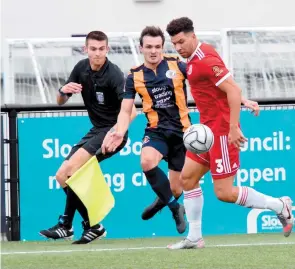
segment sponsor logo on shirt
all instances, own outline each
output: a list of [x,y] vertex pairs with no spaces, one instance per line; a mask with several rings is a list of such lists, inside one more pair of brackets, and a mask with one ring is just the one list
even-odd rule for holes
[[192,74],[192,65],[190,65],[188,69],[187,74],[190,75]]
[[169,107],[173,107],[175,103],[172,98],[173,94],[172,90],[167,86],[161,86],[159,87],[154,87],[151,91],[153,95],[154,104],[154,108],[159,108],[164,109]]
[[212,69],[213,73],[214,71],[215,77],[219,77],[223,72],[224,70],[219,68],[218,66],[214,66]]
[[166,75],[166,77],[172,79],[176,77],[176,71],[174,70],[167,70]]

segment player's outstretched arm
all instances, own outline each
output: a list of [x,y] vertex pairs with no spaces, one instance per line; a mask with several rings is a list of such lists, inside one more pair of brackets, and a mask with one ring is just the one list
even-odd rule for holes
[[241,89],[240,88],[236,83],[232,77],[228,77],[228,78],[218,85],[219,89],[226,93],[227,95],[228,102],[230,109],[230,125],[233,126],[237,126],[239,125],[240,113],[240,109],[242,101]]
[[[123,101],[126,96],[128,100],[129,99],[133,99],[135,98],[136,90],[135,92],[134,86],[134,82],[133,77],[131,73],[127,76],[126,81],[125,81],[123,72],[119,69],[117,69],[117,75],[113,77],[112,82],[113,82],[113,86],[118,95],[118,99]],[[134,104],[134,100],[133,101],[132,111],[130,117],[130,122],[136,117],[137,113],[136,108]],[[116,130],[117,130],[117,124],[111,129]],[[122,108],[122,104],[121,102],[121,106]]]
[[110,136],[105,138],[102,145],[102,153],[104,154],[107,152],[112,152],[116,150],[118,146],[122,143],[124,136],[129,126],[132,119],[132,114],[134,118],[135,117],[134,113],[136,113],[136,109],[134,105],[134,99],[123,99],[120,112],[118,116],[117,123],[115,126],[115,129],[111,132]]
[[131,118],[134,112],[134,99],[123,99],[120,112],[118,116],[116,132],[124,136],[126,132],[127,131],[131,121]]
[[120,112],[118,116],[117,123],[112,129],[110,134],[107,134],[103,142],[102,147],[102,153],[111,152],[115,151],[118,146],[122,143],[124,136],[129,127],[130,123],[135,117],[137,113],[134,104],[136,93],[134,82],[133,74],[134,73],[130,72],[127,77],[125,85],[125,89],[123,92],[121,91],[122,87],[119,87],[119,95],[123,95],[123,100],[122,100]]
[[[134,119],[137,115],[137,111],[135,105],[133,104],[131,113],[130,117],[130,121],[128,127],[130,124]],[[115,124],[117,125],[114,125],[112,129],[114,130],[112,131],[118,130],[118,123]],[[132,99],[128,99],[126,100],[130,100]],[[121,108],[122,110],[122,106],[121,104]],[[134,98],[133,101],[134,103]],[[119,119],[119,114],[118,117]],[[128,112],[129,114],[129,111]]]
[[130,119],[130,124],[133,120],[137,115],[137,111],[135,106],[133,103],[132,111]]
[[226,93],[227,94],[227,98],[230,109],[230,129],[228,137],[229,141],[230,144],[234,144],[237,148],[240,148],[245,141],[247,141],[247,140],[244,136],[239,127],[240,112],[240,108],[242,100],[241,90],[240,88],[231,76],[226,79],[220,84],[218,85],[219,89]]
[[[105,150],[105,145],[106,145],[111,138],[112,133],[116,131],[117,129],[117,122],[108,132],[105,137],[103,142],[104,148],[104,150]],[[130,124],[133,120],[137,115],[137,111],[135,105],[133,105],[131,117],[130,115]],[[103,151],[103,154],[105,154],[105,152],[106,151]]]

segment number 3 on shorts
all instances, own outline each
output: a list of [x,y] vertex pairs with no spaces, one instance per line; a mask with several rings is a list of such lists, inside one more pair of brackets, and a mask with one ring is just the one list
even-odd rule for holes
[[224,167],[222,161],[222,159],[216,159],[215,162],[217,164],[216,168],[216,172],[218,173],[222,173],[224,171]]

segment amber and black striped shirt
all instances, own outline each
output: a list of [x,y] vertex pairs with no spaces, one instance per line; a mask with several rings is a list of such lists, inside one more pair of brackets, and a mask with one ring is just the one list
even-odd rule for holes
[[185,81],[186,77],[186,64],[182,62],[177,58],[169,57],[164,57],[160,64],[158,65],[156,70],[152,70],[143,65],[131,69],[126,81],[124,99],[134,99],[137,92],[142,99],[143,111],[147,117],[148,123],[147,127],[150,128],[160,127],[166,129],[185,131],[191,124],[188,107],[187,106],[187,94]]

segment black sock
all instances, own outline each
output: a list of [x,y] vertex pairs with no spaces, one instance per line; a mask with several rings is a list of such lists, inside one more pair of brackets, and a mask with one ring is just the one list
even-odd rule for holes
[[[73,201],[73,208],[77,209],[81,216],[85,222],[89,221],[87,209],[82,202],[75,192],[69,187],[68,188],[68,196],[70,196],[70,201]],[[73,221],[74,217],[73,215],[73,218],[70,220]],[[67,215],[66,212],[65,210],[65,215]]]
[[69,220],[70,223],[72,224],[75,212],[74,213],[72,212],[74,209],[74,203],[75,205],[75,210],[77,209],[84,221],[89,221],[88,216],[87,210],[83,203],[82,202],[74,192],[67,186],[63,188],[63,190],[67,196],[68,192],[68,189],[70,189],[71,197],[68,199],[67,197],[66,203],[66,207],[64,215],[66,215]]
[[154,191],[162,201],[163,202],[171,208],[172,207],[173,208],[178,206],[178,204],[172,193],[171,189],[170,188],[170,184],[168,178],[164,172],[157,166],[156,167],[148,171],[144,171],[146,177],[149,183]]
[[89,222],[88,212],[87,209],[81,200],[77,197],[77,209],[81,216],[85,222]]
[[68,188],[67,186],[67,193],[66,204],[64,214],[67,218],[69,225],[73,225],[72,224],[74,218],[75,212],[77,208],[76,195],[69,186]]
[[[183,192],[181,192],[181,194],[177,196],[173,195],[176,201],[178,201],[178,199],[182,196]],[[163,201],[158,197],[156,198],[161,200],[159,201]]]

